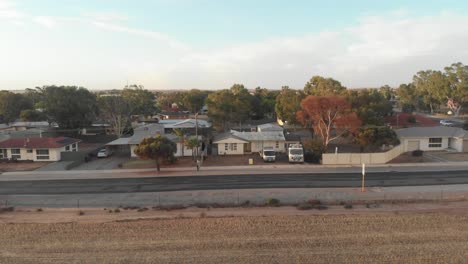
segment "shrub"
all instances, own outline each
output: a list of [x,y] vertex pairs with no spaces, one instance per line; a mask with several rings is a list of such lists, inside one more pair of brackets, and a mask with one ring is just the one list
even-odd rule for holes
[[112,209],[107,212],[112,213],[113,213],[113,210]]
[[328,209],[328,207],[322,204],[315,206],[315,208],[319,210],[324,210]]
[[418,157],[423,156],[423,151],[421,150],[415,150],[412,152],[412,156]]
[[272,206],[276,207],[280,206],[280,200],[275,198],[270,198],[267,200],[267,204],[268,206]]
[[118,208],[113,211],[116,213],[120,213],[120,208],[119,210]]
[[36,211],[38,212],[42,212],[44,210],[41,208],[37,208]]
[[310,199],[308,202],[309,204],[314,205],[320,205],[321,203],[321,201],[317,199]]
[[15,207],[1,207],[0,210],[0,212],[13,212],[15,209]]
[[205,212],[201,212],[200,214],[200,218],[205,218],[206,217],[206,213]]
[[314,208],[314,206],[309,203],[301,203],[299,204],[295,207],[299,210],[309,210]]
[[416,117],[413,115],[411,115],[407,117],[407,122],[413,124],[417,123],[416,122]]
[[80,211],[82,210],[78,211],[78,215],[81,216],[85,214],[84,211]]
[[345,204],[344,207],[346,209],[352,209],[353,207],[353,205],[351,204]]
[[326,149],[323,145],[323,143],[317,140],[308,140],[304,142],[304,160],[305,162],[316,163],[320,163],[321,159],[322,159],[322,155],[326,150]]

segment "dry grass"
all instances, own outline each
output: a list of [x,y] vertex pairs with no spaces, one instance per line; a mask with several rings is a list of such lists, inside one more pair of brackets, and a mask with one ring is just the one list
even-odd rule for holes
[[468,214],[454,214],[432,213],[422,214],[336,215],[202,218],[159,220],[146,220],[92,224],[63,223],[59,224],[0,224],[0,263],[253,263],[427,263],[441,262],[464,263],[468,257]]

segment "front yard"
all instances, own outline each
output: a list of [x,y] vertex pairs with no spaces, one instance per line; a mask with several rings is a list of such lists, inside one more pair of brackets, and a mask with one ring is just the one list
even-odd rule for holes
[[17,163],[12,162],[10,163],[0,163],[0,172],[5,172],[24,171],[33,171],[46,165],[50,164],[50,162],[15,162]]
[[[208,156],[203,162],[203,166],[236,166],[249,165],[249,159],[253,159],[254,165],[269,165],[288,164],[287,156],[285,154],[281,154],[277,155],[277,161],[272,163],[265,163],[258,154],[254,154],[246,155],[237,155],[215,156]],[[156,166],[154,160],[148,160],[132,159],[122,164],[121,168],[124,169],[153,168],[157,167]],[[162,168],[183,167],[195,167],[196,165],[195,161],[190,157],[186,157],[182,158],[177,158],[176,163],[172,164],[165,164],[161,166]]]

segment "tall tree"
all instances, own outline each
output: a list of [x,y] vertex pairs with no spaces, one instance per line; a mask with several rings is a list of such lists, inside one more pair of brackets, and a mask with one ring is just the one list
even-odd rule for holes
[[419,106],[421,102],[416,90],[414,84],[410,83],[411,84],[401,84],[397,90],[396,91],[396,96],[398,97],[399,105],[402,108],[403,112],[407,112],[411,113],[412,112]]
[[441,103],[446,101],[450,85],[448,78],[440,71],[427,70],[418,72],[413,78],[413,83],[415,87],[417,92],[421,98],[425,106],[430,109],[431,113],[440,106]]
[[209,93],[208,91],[203,91],[196,89],[192,89],[190,90],[182,93],[182,106],[192,113],[196,113],[200,111],[203,106],[205,105],[205,101]]
[[304,92],[306,95],[323,96],[337,96],[342,95],[346,91],[346,87],[342,86],[340,82],[331,78],[326,78],[319,76],[313,76],[306,84],[304,88]]
[[155,160],[158,173],[160,170],[160,165],[162,160],[172,160],[177,149],[176,144],[165,137],[158,135],[159,136],[145,138],[141,141],[139,145],[135,148],[134,153],[139,157],[143,159],[151,159]]
[[10,123],[14,121],[20,117],[20,113],[22,110],[31,109],[33,104],[27,98],[20,94],[13,93],[9,91],[0,91],[0,117],[2,118],[1,122]]
[[449,82],[449,87],[447,95],[447,106],[458,116],[464,102],[468,101],[468,66],[464,65],[460,63],[455,63],[450,66],[445,68],[445,73]]
[[351,104],[353,111],[357,113],[361,121],[366,125],[384,125],[384,117],[390,115],[392,112],[393,107],[390,101],[386,99],[380,91],[376,89],[354,89],[347,91],[347,99]]
[[352,112],[351,105],[344,97],[332,96],[307,96],[301,103],[301,109],[297,114],[297,119],[306,127],[312,127],[316,135],[319,135],[323,144],[326,148],[330,142],[342,136],[348,132],[355,133],[361,124],[361,122],[355,113]]
[[265,88],[257,87],[253,95],[252,102],[252,118],[258,120],[267,117],[271,118],[275,116],[275,102],[276,98],[279,93],[278,91],[271,91]]
[[385,85],[379,88],[379,93],[387,100],[391,100],[394,96],[395,94],[393,89],[388,85]]
[[300,109],[300,103],[304,96],[303,92],[296,90],[291,89],[287,86],[283,86],[282,89],[276,98],[275,111],[278,118],[284,122],[286,122],[289,124],[299,124],[296,118],[296,114]]
[[43,121],[47,120],[47,116],[43,113],[42,112],[30,109],[26,109],[28,110],[22,110],[20,114],[20,119],[23,121],[32,122],[39,121]]
[[102,96],[98,98],[99,112],[99,116],[110,124],[116,136],[120,138],[124,133],[131,125],[131,114],[130,103],[123,98],[119,95],[113,95],[109,96]]
[[186,139],[185,137],[186,135],[186,130],[184,129],[179,128],[175,128],[174,130],[173,128],[173,133],[179,138],[179,142],[181,146],[181,152],[183,158],[184,156],[184,147]]
[[225,130],[230,124],[235,123],[240,124],[248,119],[252,110],[252,106],[251,102],[253,97],[243,85],[235,84],[228,90],[220,90],[208,95],[206,102],[208,107],[208,115],[213,122],[215,127],[219,130]]
[[134,85],[126,88],[122,92],[122,98],[129,103],[130,111],[132,115],[140,115],[149,116],[155,114],[156,110],[155,103],[155,95],[150,91],[145,89],[141,86]]
[[73,86],[46,86],[41,89],[41,93],[43,94],[44,101],[41,107],[43,107],[46,113],[52,120],[57,122],[61,128],[66,128],[71,129],[78,128],[90,125],[95,118],[97,114],[98,109],[95,95],[91,93],[86,89],[81,87],[80,88]]

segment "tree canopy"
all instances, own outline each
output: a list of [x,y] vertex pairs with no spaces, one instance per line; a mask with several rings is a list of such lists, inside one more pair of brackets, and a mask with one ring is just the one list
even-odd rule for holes
[[304,91],[305,95],[324,96],[337,96],[342,95],[346,91],[346,87],[342,86],[340,82],[331,78],[326,78],[319,76],[313,76],[310,81],[305,84]]
[[300,106],[301,100],[305,97],[302,91],[295,90],[291,89],[287,86],[283,86],[279,94],[276,98],[275,111],[278,118],[284,122],[291,124],[299,124],[296,118],[296,113],[300,110]]
[[44,101],[39,105],[42,107],[49,118],[58,123],[61,128],[66,128],[71,129],[84,127],[90,125],[97,115],[98,110],[96,96],[85,88],[73,86],[45,86],[39,89]]
[[327,147],[330,142],[340,137],[348,132],[355,133],[362,123],[354,112],[352,112],[351,105],[344,97],[334,96],[307,96],[301,103],[301,109],[297,114],[297,119],[306,127],[312,127],[316,135],[318,135],[322,140],[323,146]]
[[160,135],[156,135],[158,136],[152,137],[144,138],[136,148],[135,147],[134,153],[139,157],[143,159],[152,159],[156,161],[157,171],[160,171],[160,167],[162,160],[174,160],[174,154],[177,150],[177,147],[175,143],[165,137]]
[[99,117],[108,122],[112,128],[116,136],[120,138],[131,125],[131,110],[130,103],[121,96],[119,95],[113,95],[109,96],[102,96],[98,98],[99,112]]
[[129,87],[124,88],[121,94],[124,100],[128,103],[131,115],[140,115],[149,116],[155,114],[156,110],[155,99],[155,95],[151,92],[145,89],[141,86],[134,85]]
[[0,91],[0,117],[2,122],[6,123],[10,123],[14,121],[20,117],[21,111],[28,109],[32,109],[32,102],[26,97],[20,94],[18,94],[8,91]]

